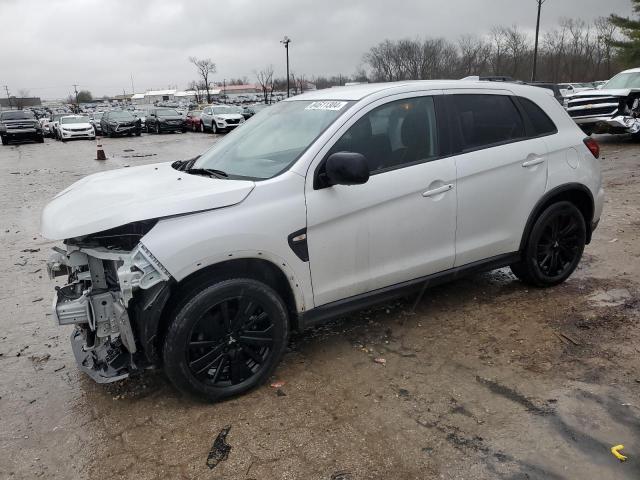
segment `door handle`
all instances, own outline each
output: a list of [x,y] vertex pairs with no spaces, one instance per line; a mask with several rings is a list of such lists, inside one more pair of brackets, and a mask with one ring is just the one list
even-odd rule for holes
[[445,193],[453,188],[453,184],[448,184],[437,188],[423,192],[422,195],[424,197],[429,197],[437,195],[441,193]]
[[543,163],[545,160],[545,158],[541,156],[529,156],[532,157],[528,160],[522,163],[522,167],[526,167],[525,168],[537,165]]

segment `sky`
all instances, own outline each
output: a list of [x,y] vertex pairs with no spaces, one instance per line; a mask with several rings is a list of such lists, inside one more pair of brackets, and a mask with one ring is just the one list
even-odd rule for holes
[[[255,71],[272,64],[278,77],[286,77],[285,51],[280,41],[285,35],[291,37],[290,52],[291,71],[309,78],[315,75],[352,74],[362,63],[363,54],[383,39],[443,37],[454,41],[464,34],[485,34],[495,25],[516,25],[533,35],[537,0],[189,0],[0,0],[0,95],[6,84],[13,96],[23,89],[44,99],[64,98],[73,92],[73,83],[97,96],[111,95],[174,87],[185,89],[190,81],[198,78],[195,69],[187,59],[191,56],[212,58],[218,67],[213,81],[247,76],[251,83],[255,83]],[[632,14],[630,0],[545,0],[540,30],[552,29],[562,17],[580,18],[589,21],[613,12],[627,16]]]

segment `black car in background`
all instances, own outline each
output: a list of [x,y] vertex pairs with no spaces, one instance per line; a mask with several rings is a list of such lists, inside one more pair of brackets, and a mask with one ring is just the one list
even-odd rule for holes
[[270,105],[266,104],[262,103],[263,104],[259,104],[244,106],[242,110],[242,114],[245,119],[246,120],[250,118],[257,113]]
[[559,103],[563,105],[564,98],[559,88],[558,84],[546,82],[529,82],[526,84],[539,87],[547,89],[552,91],[554,96]]
[[31,140],[41,143],[44,142],[44,138],[42,128],[39,122],[33,112],[20,110],[22,111],[5,111],[0,113],[0,137],[2,145],[7,145],[10,141]]
[[101,135],[102,135],[101,122],[100,124],[103,113],[101,112],[94,112],[90,117],[90,122],[94,127],[96,134]]
[[149,110],[145,120],[147,132],[153,132],[157,133],[168,132],[177,132],[179,131],[183,133],[187,131],[187,125],[183,116],[180,115],[175,109],[169,108],[156,108]]
[[129,111],[111,111],[104,113],[100,121],[101,129],[103,135],[113,137],[123,135],[132,135],[141,136],[141,121],[133,116]]

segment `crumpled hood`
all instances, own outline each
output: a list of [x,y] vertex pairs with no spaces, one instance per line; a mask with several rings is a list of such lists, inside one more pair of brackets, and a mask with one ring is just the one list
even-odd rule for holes
[[59,193],[44,208],[41,219],[41,235],[51,240],[60,240],[95,233],[137,221],[214,209],[236,204],[245,199],[255,186],[253,181],[218,179],[189,174],[172,168],[170,162],[112,170],[87,176]]
[[611,96],[627,97],[632,91],[636,91],[639,89],[593,89],[589,90],[581,91],[571,95],[568,99],[572,99],[576,97],[588,97]]

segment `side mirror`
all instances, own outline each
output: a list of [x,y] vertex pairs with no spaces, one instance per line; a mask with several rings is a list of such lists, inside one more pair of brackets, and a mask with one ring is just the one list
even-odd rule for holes
[[324,169],[326,186],[339,185],[354,185],[363,184],[368,181],[370,174],[368,163],[364,155],[353,152],[336,152],[328,157],[325,163]]

